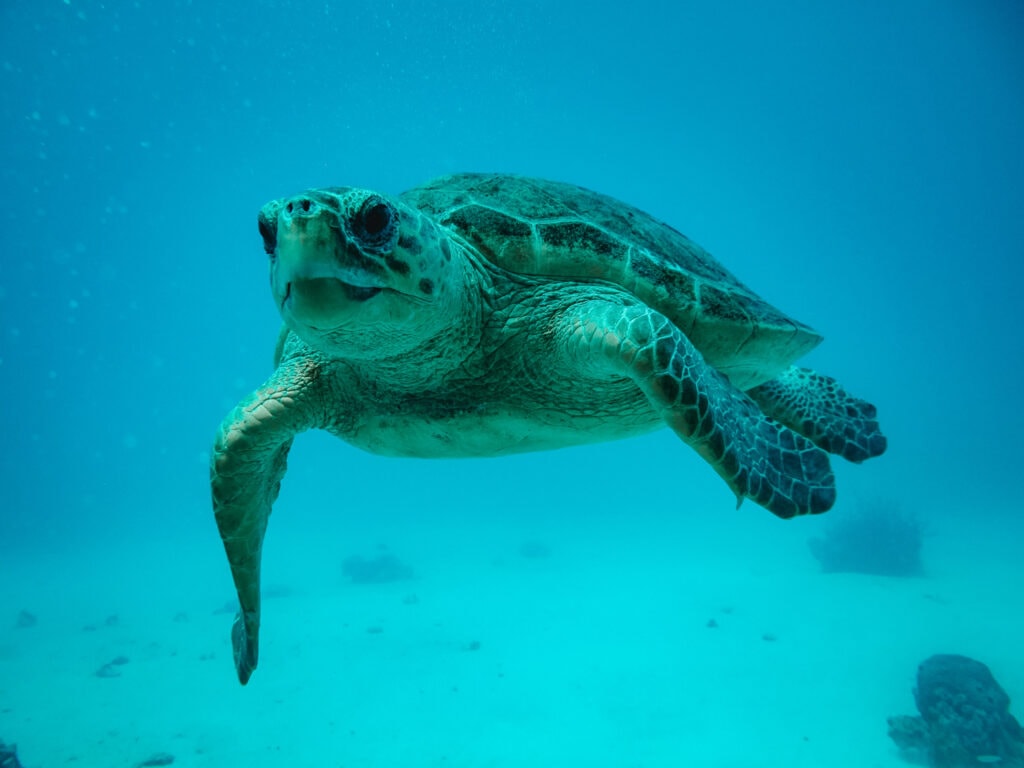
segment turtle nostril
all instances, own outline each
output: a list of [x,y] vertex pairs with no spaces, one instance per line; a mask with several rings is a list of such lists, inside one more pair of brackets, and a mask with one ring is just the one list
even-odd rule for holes
[[303,196],[289,201],[285,206],[285,211],[290,215],[298,215],[314,213],[318,210],[317,203],[308,197]]

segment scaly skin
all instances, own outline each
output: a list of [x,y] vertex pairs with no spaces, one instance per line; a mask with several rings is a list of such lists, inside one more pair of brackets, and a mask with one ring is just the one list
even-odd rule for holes
[[765,413],[806,436],[823,449],[856,463],[881,455],[887,447],[887,440],[881,433],[876,417],[876,409],[872,404],[851,395],[833,378],[808,369],[793,366],[779,376],[750,390],[749,394]]

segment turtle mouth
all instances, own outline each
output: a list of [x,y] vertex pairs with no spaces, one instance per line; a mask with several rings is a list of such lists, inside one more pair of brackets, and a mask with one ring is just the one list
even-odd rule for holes
[[384,286],[355,284],[335,277],[315,277],[291,279],[284,286],[279,308],[283,316],[308,327],[322,330],[336,327],[350,317],[357,307],[369,301],[384,291]]
[[333,278],[313,278],[308,280],[294,281],[285,286],[285,294],[280,301],[283,308],[292,296],[292,288],[297,282],[302,284],[304,288],[318,288],[315,293],[325,293],[324,289],[340,288],[343,296],[351,301],[368,301],[385,289],[378,286],[360,286]]
[[364,302],[374,297],[383,291],[385,285],[383,280],[367,271],[355,268],[338,268],[332,265],[329,269],[318,269],[314,268],[305,270],[293,275],[287,280],[281,304],[282,309],[290,303],[311,301],[315,304],[327,305],[340,300],[348,302]]
[[347,300],[361,302],[366,301],[383,292],[383,287],[377,286],[366,286],[349,283],[337,278],[314,278],[287,282],[281,304],[282,308],[288,306],[289,300],[293,298],[293,288],[298,284],[302,294],[309,294],[322,299],[340,289],[341,295]]
[[348,299],[361,302],[372,298],[382,292],[383,288],[375,286],[361,286],[348,283],[339,280],[342,290]]

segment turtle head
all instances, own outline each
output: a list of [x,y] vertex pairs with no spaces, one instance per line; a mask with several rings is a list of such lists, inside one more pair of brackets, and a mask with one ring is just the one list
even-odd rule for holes
[[391,197],[367,190],[348,188],[313,189],[297,196],[271,201],[262,207],[257,222],[269,258],[272,293],[286,325],[310,346],[332,356],[355,358],[390,357],[416,347],[451,322],[451,312],[463,295],[452,265],[453,254],[446,235],[428,217]]

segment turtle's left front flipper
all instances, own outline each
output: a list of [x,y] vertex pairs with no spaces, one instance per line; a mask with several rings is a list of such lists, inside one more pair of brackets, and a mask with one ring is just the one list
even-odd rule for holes
[[214,513],[225,548],[241,607],[231,630],[234,659],[239,680],[244,686],[257,665],[260,616],[260,568],[262,543],[268,519],[286,469],[286,459],[294,435],[316,426],[315,413],[321,413],[318,369],[312,362],[281,365],[265,384],[236,407],[221,424],[214,446],[211,463],[211,482]]
[[782,518],[828,511],[835,500],[834,478],[827,454],[804,437],[778,421],[768,418],[751,398],[733,386],[725,376],[710,366],[684,333],[665,316],[630,299],[583,301],[561,316],[552,335],[560,341],[566,354],[593,370],[631,378],[644,393],[654,409],[677,434],[709,463],[739,497],[749,498]]
[[771,417],[785,424],[827,451],[857,463],[884,453],[888,442],[881,432],[873,405],[849,394],[835,379],[808,369],[793,366],[776,378],[752,389],[747,393]]

